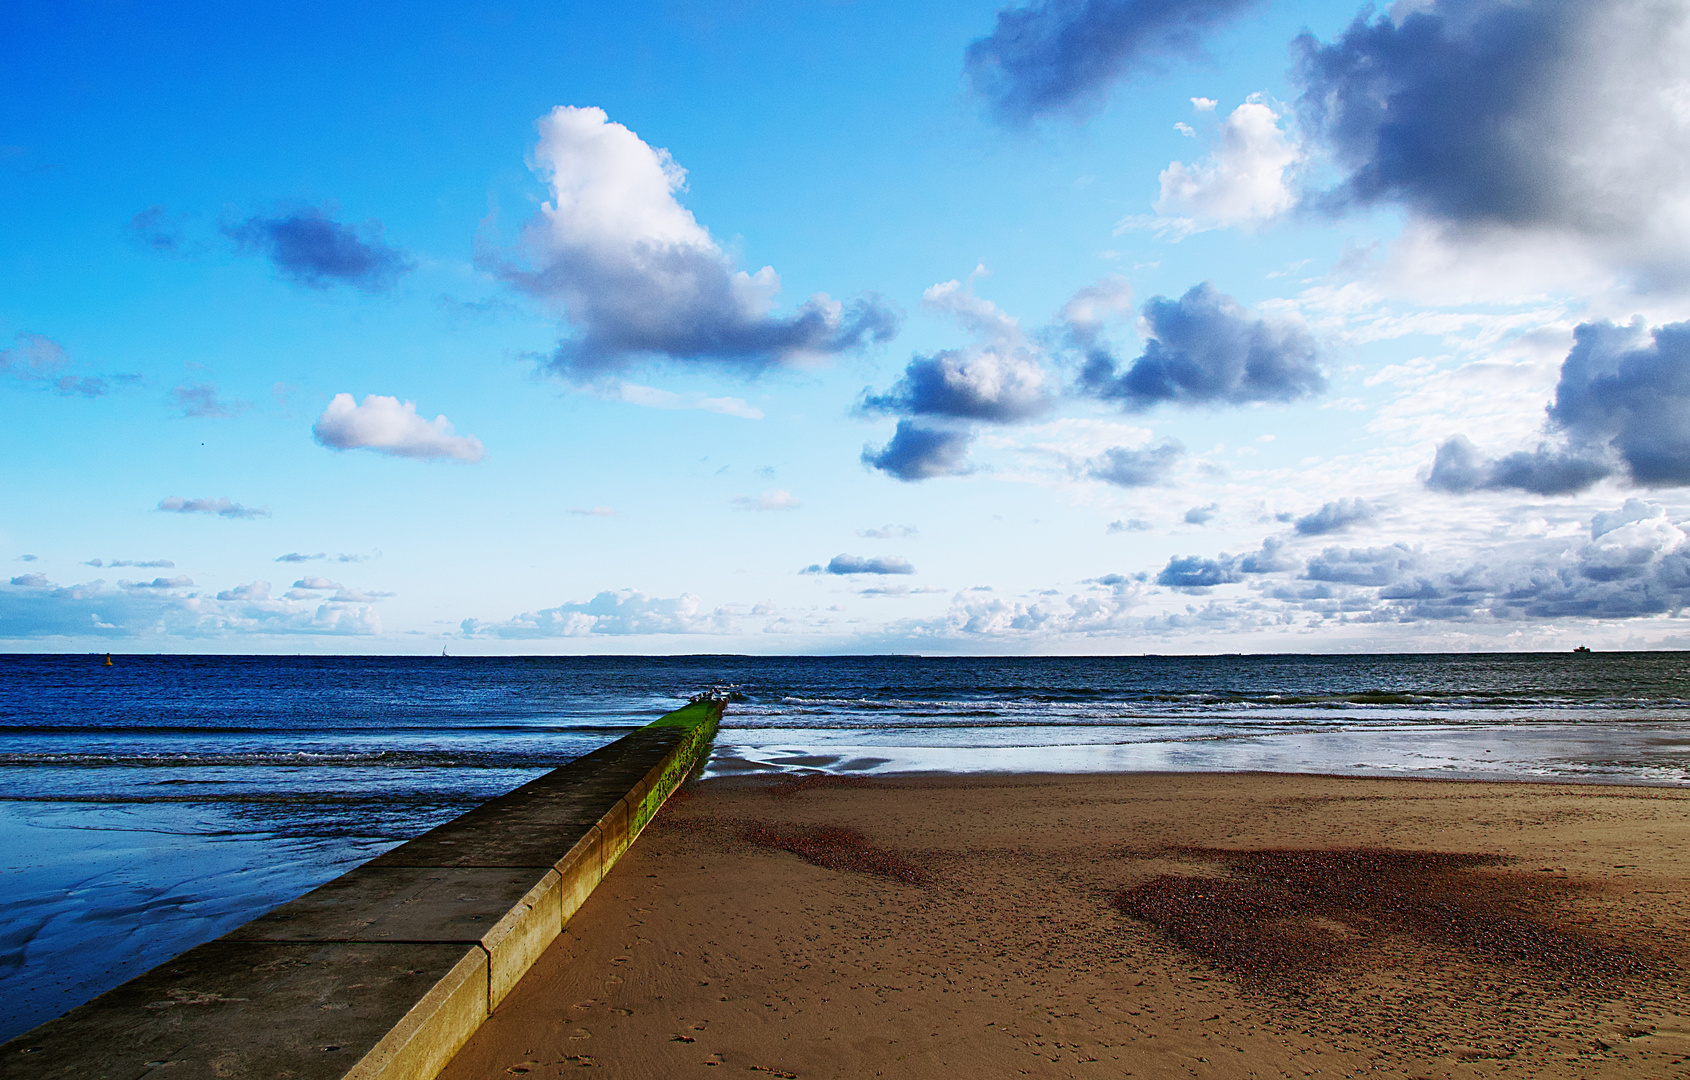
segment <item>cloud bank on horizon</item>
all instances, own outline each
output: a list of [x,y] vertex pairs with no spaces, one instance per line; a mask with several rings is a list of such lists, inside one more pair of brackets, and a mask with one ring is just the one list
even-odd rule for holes
[[[22,571],[0,583],[0,639],[23,646],[284,647],[570,651],[1196,651],[1690,646],[1681,618],[1690,607],[1690,1],[1416,0],[1383,8],[1325,0],[1291,10],[1256,0],[1037,0],[903,11],[898,27],[848,6],[790,16],[728,11],[736,48],[654,13],[534,14],[519,36],[426,0],[384,57],[306,77],[293,28],[240,12],[227,63],[172,11],[133,12],[134,33],[187,41],[182,78],[163,85],[142,56],[92,54],[53,68],[63,28],[14,26],[6,86],[31,112],[0,152],[0,189],[31,213],[0,246],[0,390],[13,420],[0,435],[15,486],[0,540]],[[76,93],[97,71],[136,90],[81,128]],[[374,101],[403,74],[417,86],[402,120]],[[314,90],[274,102],[254,73],[272,69]]]

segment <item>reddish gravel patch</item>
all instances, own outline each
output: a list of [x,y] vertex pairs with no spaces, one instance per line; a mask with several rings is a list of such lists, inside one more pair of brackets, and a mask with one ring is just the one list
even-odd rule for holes
[[781,781],[768,787],[767,791],[770,796],[776,798],[789,798],[811,791],[838,788],[870,788],[884,786],[862,777],[821,774],[811,774],[798,779]]
[[1638,952],[1571,922],[1558,903],[1574,894],[1569,884],[1496,869],[1509,860],[1501,856],[1366,848],[1326,850],[1253,850],[1178,848],[1159,853],[1212,861],[1230,873],[1224,877],[1162,875],[1115,895],[1113,904],[1126,915],[1148,922],[1182,948],[1252,983],[1292,982],[1355,967],[1364,954],[1392,944],[1455,950],[1491,964],[1530,969],[1590,988],[1618,976],[1641,974],[1645,965]]
[[927,877],[910,862],[895,852],[875,846],[861,833],[854,829],[836,826],[803,826],[783,824],[753,824],[741,833],[744,839],[755,845],[790,852],[815,865],[832,870],[874,874],[912,885],[927,885]]

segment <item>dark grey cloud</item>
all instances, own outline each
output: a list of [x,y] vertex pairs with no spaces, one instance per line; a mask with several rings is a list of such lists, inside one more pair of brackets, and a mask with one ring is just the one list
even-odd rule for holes
[[217,386],[213,383],[175,386],[170,393],[170,399],[173,406],[181,410],[182,416],[190,418],[231,418],[239,415],[252,407],[250,402],[240,401],[224,401],[219,399]]
[[1453,436],[1438,447],[1426,485],[1431,489],[1460,494],[1480,490],[1522,490],[1541,495],[1573,494],[1589,488],[1612,473],[1613,466],[1592,457],[1541,446],[1533,452],[1518,451],[1500,458],[1486,459],[1465,436]]
[[1512,488],[1544,495],[1555,495],[1582,491],[1610,474],[1613,469],[1606,462],[1570,453],[1563,453],[1541,446],[1533,452],[1514,452],[1488,463],[1487,486],[1494,488]]
[[1188,591],[1203,591],[1217,585],[1235,583],[1244,580],[1244,575],[1259,575],[1293,570],[1299,565],[1297,560],[1284,551],[1283,541],[1269,536],[1258,551],[1239,556],[1222,553],[1213,559],[1200,556],[1177,556],[1172,558],[1155,579],[1157,584]]
[[[1575,577],[1547,576],[1524,583],[1504,597],[1492,611],[1493,615],[1514,612],[1529,618],[1575,618],[1598,619],[1633,618],[1678,613],[1690,603],[1690,557],[1679,553],[1664,558],[1649,569],[1649,573],[1629,580],[1606,582],[1584,582]],[[1435,613],[1419,608],[1414,613],[1423,617],[1435,617]]]
[[224,498],[186,498],[174,496],[162,499],[156,508],[162,512],[189,514],[208,514],[233,519],[249,519],[270,516],[270,510],[247,507]]
[[1142,309],[1149,337],[1143,353],[1122,370],[1109,350],[1098,344],[1086,351],[1079,378],[1080,392],[1104,400],[1117,401],[1134,411],[1169,402],[1188,405],[1287,402],[1321,392],[1327,384],[1319,366],[1320,351],[1310,334],[1298,323],[1257,317],[1204,281],[1176,300],[1155,296]]
[[1396,581],[1417,564],[1420,555],[1403,544],[1371,548],[1351,548],[1329,547],[1309,560],[1304,576],[1310,580],[1354,585],[1383,586]]
[[1484,588],[1466,587],[1420,575],[1379,589],[1376,596],[1384,603],[1372,613],[1371,621],[1382,621],[1389,618],[1408,620],[1453,620],[1471,618],[1491,599]]
[[813,564],[805,569],[802,573],[813,574],[852,575],[858,574],[899,575],[914,574],[915,568],[906,559],[896,556],[860,556],[841,553],[833,558],[826,564]]
[[1683,266],[1683,257],[1663,250],[1683,241],[1682,175],[1690,134],[1667,87],[1682,84],[1690,66],[1685,43],[1688,13],[1683,4],[1646,0],[1523,3],[1516,0],[1433,0],[1399,16],[1365,11],[1330,45],[1305,34],[1295,43],[1301,127],[1329,149],[1344,178],[1325,198],[1332,206],[1393,204],[1454,230],[1535,230],[1633,244],[1646,261],[1661,257]]
[[[882,448],[865,447],[863,461],[904,481],[966,472],[966,449],[973,432],[967,426],[985,423],[1009,424],[1030,419],[1047,411],[1054,399],[1047,389],[1041,348],[1028,339],[1016,321],[958,279],[933,285],[923,293],[923,306],[956,319],[976,339],[969,345],[928,356],[914,356],[900,379],[883,394],[865,389],[857,405],[858,414],[891,414],[901,416],[892,441]],[[938,420],[938,424],[920,423],[924,419]]]
[[1376,516],[1376,508],[1361,498],[1345,498],[1323,504],[1319,509],[1295,520],[1294,528],[1298,534],[1309,536],[1325,535],[1345,530],[1353,525],[1370,521]]
[[1575,329],[1575,345],[1564,362],[1554,400],[1549,409],[1549,423],[1565,432],[1575,444],[1604,446],[1618,453],[1634,482],[1647,486],[1690,485],[1690,322],[1671,323],[1648,331],[1639,319],[1626,328],[1609,323],[1582,324]]
[[1565,447],[1541,445],[1533,452],[1518,451],[1497,459],[1485,459],[1466,437],[1455,436],[1439,446],[1426,484],[1434,489],[1458,493],[1479,490],[1517,489],[1548,496],[1582,491],[1620,470],[1631,483],[1647,487],[1690,485],[1690,321],[1649,328],[1639,319],[1626,326],[1605,322],[1582,324],[1575,328],[1575,343],[1562,365],[1554,399],[1547,408],[1547,429],[1565,441]]
[[965,70],[972,88],[986,98],[999,118],[1020,122],[1044,114],[1086,110],[1099,107],[1112,84],[1158,65],[1165,57],[1197,55],[1203,35],[1252,6],[1256,0],[1046,0],[1025,7],[1000,9],[992,34],[971,44],[965,54]]
[[46,588],[51,587],[51,583],[45,575],[40,573],[32,573],[12,577],[9,583],[14,586],[24,588]]
[[809,356],[832,356],[894,339],[902,317],[890,303],[873,294],[840,305],[824,298],[804,302],[790,317],[745,311],[741,287],[719,252],[676,247],[665,250],[643,249],[637,267],[608,264],[593,250],[555,250],[542,270],[499,270],[506,282],[531,295],[555,301],[563,307],[578,333],[560,342],[542,365],[551,373],[570,379],[595,380],[646,361],[669,360],[701,362],[750,371],[765,370]]
[[943,476],[960,475],[970,471],[966,461],[968,447],[973,435],[969,431],[927,426],[908,419],[898,420],[892,439],[883,447],[865,446],[861,458],[864,464],[904,481],[916,481]]
[[345,284],[370,293],[388,290],[416,264],[410,255],[381,241],[382,227],[377,221],[358,227],[339,223],[322,208],[304,207],[271,216],[255,215],[223,229],[242,251],[263,254],[285,280],[316,290]]
[[943,351],[933,356],[912,358],[900,380],[883,394],[865,393],[859,403],[859,411],[918,416],[934,416],[1002,423],[1026,420],[1044,413],[1051,403],[1043,387],[1042,372],[1035,358],[1021,350],[983,348]]
[[1203,506],[1193,507],[1187,510],[1183,517],[1184,523],[1202,526],[1213,520],[1218,513],[1218,503],[1211,503]]
[[1238,582],[1242,580],[1231,559],[1208,559],[1198,556],[1176,556],[1171,559],[1155,578],[1156,584],[1180,589],[1204,589],[1218,585]]
[[1480,2],[1438,3],[1398,20],[1365,12],[1333,44],[1322,44],[1306,34],[1297,40],[1299,76],[1304,87],[1300,114],[1306,127],[1326,140],[1348,173],[1340,195],[1357,203],[1398,202],[1445,220],[1524,224],[1597,208],[1560,205],[1565,194],[1552,181],[1553,166],[1545,152],[1566,139],[1552,115],[1561,95],[1549,83],[1565,71],[1565,51],[1581,35],[1581,6],[1594,11],[1603,5]]
[[1135,450],[1118,447],[1109,448],[1084,464],[1084,475],[1123,487],[1140,487],[1163,483],[1184,455],[1184,448],[1175,440],[1166,440],[1156,446]]

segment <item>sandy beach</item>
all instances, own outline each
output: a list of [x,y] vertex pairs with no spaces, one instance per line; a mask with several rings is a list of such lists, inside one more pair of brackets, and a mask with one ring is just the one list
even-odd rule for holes
[[441,1075],[449,1080],[555,1075],[588,1066],[622,1078],[753,1074],[780,1077],[1297,1077],[1684,1076],[1690,1068],[1684,933],[1690,910],[1690,792],[1667,788],[1360,779],[1256,774],[1132,774],[707,780],[679,792],[499,1010]]

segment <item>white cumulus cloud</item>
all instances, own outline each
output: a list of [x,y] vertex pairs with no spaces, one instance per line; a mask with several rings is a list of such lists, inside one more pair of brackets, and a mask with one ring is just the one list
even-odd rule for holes
[[772,313],[782,283],[771,266],[749,273],[738,269],[707,230],[675,197],[685,189],[686,172],[665,149],[650,146],[629,128],[611,121],[603,109],[560,106],[538,121],[539,137],[532,164],[549,186],[551,196],[524,232],[530,266],[495,268],[511,285],[557,306],[576,332],[561,342],[546,365],[554,373],[587,382],[645,360],[705,361],[753,370],[830,355],[893,337],[898,315],[872,296],[847,305],[818,292],[787,317]]
[[1255,224],[1282,214],[1294,205],[1298,197],[1288,178],[1304,157],[1302,150],[1280,126],[1280,115],[1264,102],[1253,98],[1238,106],[1220,125],[1218,140],[1207,160],[1195,163],[1173,162],[1160,174],[1160,195],[1154,207],[1160,217],[1180,220],[1182,232],[1219,226]]
[[367,449],[394,456],[424,459],[454,459],[467,462],[480,461],[485,453],[483,444],[473,436],[459,435],[443,414],[429,421],[418,414],[416,403],[380,395],[367,395],[361,404],[356,404],[351,393],[336,394],[313,427],[314,438],[321,445],[336,450]]

